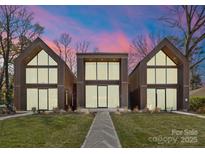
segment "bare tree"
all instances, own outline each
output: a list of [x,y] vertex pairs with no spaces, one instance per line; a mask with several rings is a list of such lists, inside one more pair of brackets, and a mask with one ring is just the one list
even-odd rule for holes
[[203,43],[205,43],[205,6],[174,6],[170,8],[169,9],[169,15],[167,16],[160,17],[160,20],[165,23],[170,27],[175,29],[178,30],[179,36],[175,36],[176,40],[178,46],[183,52],[190,64],[190,70],[194,69],[196,67],[200,64],[205,60],[205,54],[204,50]]
[[1,13],[0,11],[0,26],[1,24],[0,29],[1,27],[0,34],[1,32],[0,38],[1,48],[1,52],[3,56],[3,62],[4,60],[3,66],[5,78],[6,90],[7,88],[6,96],[6,100],[8,100],[9,94],[8,95],[9,83],[9,74],[8,70],[9,64],[9,55],[11,51],[12,45],[12,41],[15,37],[15,33],[17,30],[17,20],[15,15],[17,12],[19,8],[18,6],[1,6],[0,9]]
[[86,53],[88,51],[90,43],[89,41],[84,41],[86,40],[78,42],[76,44],[76,52],[81,53],[79,52],[83,53]]
[[59,52],[61,58],[64,59],[64,60],[68,65],[72,72],[73,71],[75,74],[75,64],[76,66],[75,58],[76,60],[75,56],[75,52],[72,48],[71,45],[72,37],[68,34],[70,33],[62,33],[60,36],[60,38],[56,40],[54,40],[54,42]]
[[168,9],[170,10],[169,17],[162,17],[159,19],[168,24],[171,28],[175,28],[179,30],[181,35],[179,37],[178,35],[178,40],[182,42],[181,46],[179,47],[183,49],[185,55],[190,62],[190,69],[194,68],[196,66],[202,62],[204,59],[205,61],[205,56],[192,63],[192,56],[199,53],[199,49],[202,49],[201,46],[205,39],[205,6],[173,6],[175,7]]
[[[3,65],[3,72],[0,74],[3,74],[5,79],[6,95],[6,99],[7,103],[9,103],[10,97],[10,78],[9,69],[10,65],[12,65],[13,58],[17,56],[20,52],[19,51],[21,51],[28,45],[24,42],[20,41],[20,35],[18,34],[32,34],[32,36],[36,36],[41,33],[43,32],[41,31],[35,31],[30,27],[33,26],[32,21],[32,13],[29,13],[24,7],[20,6],[0,6],[0,54],[2,55]],[[21,44],[21,49],[19,50],[19,44]],[[28,37],[27,40],[29,40],[33,37]],[[29,35],[24,35],[24,37],[28,36]]]
[[150,33],[150,34],[146,35],[148,36],[142,35],[138,35],[134,38],[130,44],[128,60],[129,62],[128,66],[129,72],[134,68],[136,64],[140,61],[161,41],[163,35],[159,33],[158,33],[155,35]]

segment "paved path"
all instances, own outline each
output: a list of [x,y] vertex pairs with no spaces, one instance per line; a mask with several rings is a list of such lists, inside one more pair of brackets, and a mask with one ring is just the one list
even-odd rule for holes
[[24,113],[19,114],[9,115],[4,117],[0,117],[0,121],[3,120],[13,118],[25,116],[34,114],[32,113],[34,112],[26,112]]
[[174,113],[186,115],[193,116],[201,118],[204,118],[205,120],[205,116],[197,114],[185,112],[179,111],[171,111]]
[[85,148],[120,148],[121,146],[116,132],[114,127],[113,123],[109,114],[109,112],[97,112],[97,113],[92,124],[84,142],[82,146],[80,147]]

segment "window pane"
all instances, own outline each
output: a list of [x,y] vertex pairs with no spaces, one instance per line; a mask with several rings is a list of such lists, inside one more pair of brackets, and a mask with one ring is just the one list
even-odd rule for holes
[[35,89],[27,88],[27,110],[32,110],[32,109],[34,106],[37,110],[38,108],[38,89]]
[[98,86],[98,107],[107,107],[107,86]]
[[157,107],[161,109],[161,110],[165,110],[165,89],[157,89]]
[[26,83],[37,83],[37,69],[35,68],[26,68]]
[[48,109],[48,108],[47,105],[48,107],[47,94],[48,94],[47,91],[49,90],[45,89],[39,89],[39,109]]
[[38,65],[48,65],[48,55],[43,49],[38,55]]
[[156,65],[166,65],[166,56],[163,51],[160,50],[156,55]]
[[47,84],[48,82],[48,68],[38,68],[38,83],[43,84]]
[[109,62],[109,80],[119,80],[120,78],[120,66],[119,62]]
[[96,62],[86,62],[85,65],[85,79],[88,80],[96,80]]
[[97,75],[98,80],[107,80],[107,62],[98,62],[97,65],[97,72],[98,70]]
[[49,55],[49,65],[53,65],[56,66],[57,64],[53,59],[53,57],[52,59]]
[[177,69],[175,68],[168,68],[167,71],[167,84],[177,84]]
[[166,89],[166,101],[167,105],[166,103],[167,110],[176,110],[177,106],[177,93],[176,89]]
[[109,85],[108,88],[108,107],[110,108],[114,108],[119,107],[119,86],[117,85]]
[[157,68],[156,71],[156,84],[166,84],[166,77],[165,79],[166,73],[166,69],[162,68]]
[[147,71],[147,84],[155,84],[155,69],[151,68],[148,68]]
[[86,107],[89,108],[96,108],[97,106],[97,86],[95,85],[93,86],[86,86]]
[[30,65],[37,65],[37,56],[36,56],[27,64]]
[[58,100],[58,96],[57,91],[58,93],[57,89],[49,89],[49,110],[54,110],[52,109],[58,107],[58,102],[57,104]]
[[176,65],[167,55],[167,65],[170,66],[176,66]]
[[153,57],[148,61],[147,65],[150,66],[154,66],[155,64],[155,56]]
[[156,96],[155,89],[152,89],[148,88],[147,91],[147,108],[149,108],[151,110],[155,108],[156,106]]
[[57,79],[58,73],[57,72],[57,68],[49,68],[49,83],[56,84],[57,84]]

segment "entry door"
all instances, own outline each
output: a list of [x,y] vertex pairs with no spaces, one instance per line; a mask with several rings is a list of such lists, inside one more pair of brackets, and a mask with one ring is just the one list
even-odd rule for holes
[[107,86],[98,86],[98,107],[103,107],[101,108],[106,107],[107,107]]
[[165,110],[165,101],[166,103],[165,96],[165,89],[157,89],[156,93],[157,103],[157,107],[161,109],[161,110]]
[[39,89],[39,109],[43,109],[47,110],[48,108],[48,100],[47,89]]

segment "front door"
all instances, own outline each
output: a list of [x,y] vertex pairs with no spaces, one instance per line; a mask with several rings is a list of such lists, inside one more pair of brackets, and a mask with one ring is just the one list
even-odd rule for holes
[[98,86],[98,106],[99,108],[103,108],[107,107],[107,86]]
[[157,107],[161,109],[161,110],[165,110],[165,105],[166,101],[165,96],[165,89],[157,89],[156,93],[156,97]]

